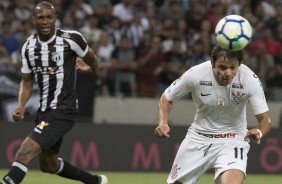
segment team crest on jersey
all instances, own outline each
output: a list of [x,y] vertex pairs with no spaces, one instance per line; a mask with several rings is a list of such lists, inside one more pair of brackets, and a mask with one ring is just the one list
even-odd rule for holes
[[64,33],[60,36],[66,38],[70,38],[70,34],[68,33]]
[[170,176],[173,180],[174,179],[176,178],[178,174],[178,170],[180,170],[180,166],[179,168],[178,164],[174,164],[174,165],[171,170]]
[[52,61],[56,62],[61,61],[62,57],[60,53],[53,52],[52,55]]
[[232,91],[232,96],[231,100],[233,104],[237,105],[243,102],[246,96],[246,94],[242,92],[238,91]]
[[200,85],[207,86],[212,86],[212,81],[200,81]]
[[232,83],[231,87],[233,88],[240,89],[244,89],[244,88],[243,84],[237,83]]

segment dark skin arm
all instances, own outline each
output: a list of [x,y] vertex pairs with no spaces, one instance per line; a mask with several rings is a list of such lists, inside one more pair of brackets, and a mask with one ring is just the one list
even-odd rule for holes
[[159,106],[159,123],[158,127],[155,130],[155,135],[160,138],[169,138],[169,134],[170,130],[168,123],[169,113],[172,107],[172,102],[167,100],[163,93],[160,99]]
[[[249,138],[255,142],[255,143],[260,144],[260,139],[268,133],[271,127],[271,123],[269,113],[268,111],[261,114],[256,115],[257,121],[258,119],[259,124],[257,128],[255,128],[248,130],[247,135],[246,133],[246,138]],[[260,130],[262,134],[262,137],[260,137],[260,132],[257,130]]]
[[79,71],[87,73],[92,73],[97,74],[99,67],[99,66],[98,62],[97,57],[93,51],[93,50],[89,48],[89,49],[85,56],[81,59],[77,59],[76,69]]
[[24,117],[24,111],[25,111],[24,107],[27,102],[31,96],[32,93],[33,79],[32,73],[28,74],[22,74],[22,79],[20,85],[18,101],[18,103],[17,107],[13,110],[12,115],[13,119],[16,121],[22,120]]

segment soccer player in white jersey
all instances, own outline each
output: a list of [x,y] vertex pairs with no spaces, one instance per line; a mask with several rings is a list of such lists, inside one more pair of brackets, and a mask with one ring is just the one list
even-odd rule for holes
[[[189,128],[186,136],[180,146],[172,166],[172,168],[167,180],[168,184],[193,184],[210,168],[214,168],[215,172],[214,182],[220,184],[243,184],[246,175],[247,155],[250,147],[249,143],[251,139],[259,145],[261,138],[269,132],[271,125],[268,108],[262,87],[258,78],[246,65],[242,64],[244,56],[243,50],[239,51],[229,51],[216,46],[213,51],[211,60],[195,66],[188,70],[168,87],[160,98],[159,107],[159,123],[155,131],[156,136],[162,138],[168,138],[170,130],[168,122],[169,118],[169,114],[173,102],[190,92],[197,109],[194,120]],[[246,106],[249,101],[254,114],[258,121],[258,127],[247,130],[246,118]]]
[[[73,128],[78,112],[78,106],[75,91],[76,62],[77,58],[82,58],[85,65],[87,65],[89,70],[85,69],[86,71],[95,73],[98,69],[98,63],[95,54],[89,47],[82,35],[78,32],[73,30],[65,30],[55,27],[55,23],[57,18],[55,9],[53,5],[46,1],[42,1],[35,6],[33,17],[33,24],[35,25],[37,32],[29,37],[23,45],[21,54],[22,62],[22,78],[19,91],[18,105],[13,112],[13,118],[16,122],[24,118],[25,105],[31,96],[34,79],[38,84],[40,98],[38,111],[35,122],[35,127],[23,142],[16,154],[15,159],[9,171],[2,179],[1,184],[18,184],[22,182],[27,172],[30,162],[36,158],[38,158],[41,171],[73,180],[76,180],[86,184],[107,184],[108,180],[106,176],[102,175],[94,175],[83,170],[75,166],[59,157],[59,151],[65,134]],[[77,67],[82,71],[86,67]],[[81,66],[80,62],[77,66]]]

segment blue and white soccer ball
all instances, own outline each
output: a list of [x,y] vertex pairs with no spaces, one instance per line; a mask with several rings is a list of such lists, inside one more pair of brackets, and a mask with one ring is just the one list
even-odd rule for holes
[[225,49],[236,51],[244,49],[247,46],[251,39],[252,35],[252,28],[248,20],[241,16],[237,15],[228,15],[220,20],[216,26],[215,31],[216,38],[218,45]]

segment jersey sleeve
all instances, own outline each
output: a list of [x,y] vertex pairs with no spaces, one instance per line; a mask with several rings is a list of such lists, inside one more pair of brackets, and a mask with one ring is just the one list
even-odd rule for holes
[[85,39],[82,35],[82,34],[76,31],[72,31],[70,35],[70,39],[67,39],[67,40],[69,43],[72,50],[80,57],[84,57],[88,51],[89,48],[87,43]]
[[166,98],[170,101],[173,101],[178,99],[182,97],[191,91],[194,84],[192,74],[192,69],[191,69],[187,71],[186,71],[182,76],[177,79],[165,90],[164,94]]
[[28,45],[27,42],[22,46],[21,53],[21,59],[22,63],[21,70],[22,73],[31,73],[32,71],[29,65],[28,64],[26,55],[27,45]]
[[249,101],[251,105],[254,115],[260,114],[268,111],[269,109],[266,100],[263,88],[261,83],[257,75],[255,74],[253,74],[253,75],[249,77],[248,83],[247,85],[249,89],[249,95],[250,93]]

